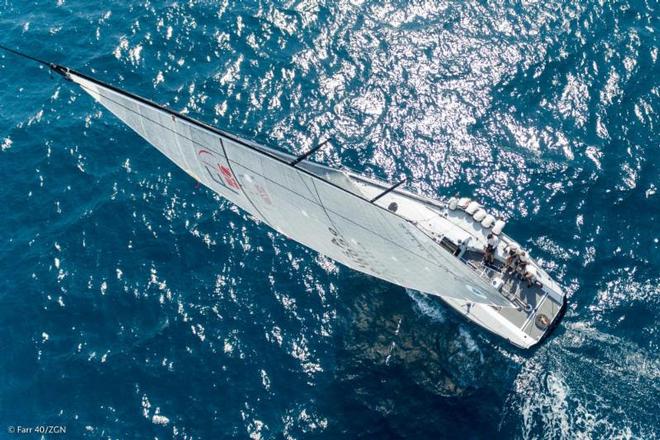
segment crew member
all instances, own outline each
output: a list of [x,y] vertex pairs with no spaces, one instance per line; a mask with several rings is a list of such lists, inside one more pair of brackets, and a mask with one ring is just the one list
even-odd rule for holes
[[487,237],[487,243],[484,252],[484,262],[493,264],[494,260],[494,254],[496,250],[499,243],[499,240],[494,234],[490,233]]
[[524,273],[524,279],[527,280],[528,284],[528,288],[532,287],[532,286],[536,281],[537,273],[536,269],[530,264],[528,262],[525,266]]
[[526,267],[529,262],[529,259],[526,251],[520,250],[519,250],[517,254],[517,262],[515,270],[518,275],[519,280],[524,278],[525,270]]
[[518,258],[518,254],[516,248],[510,246],[507,257],[505,261],[505,268],[504,272],[507,273],[515,271],[516,265],[517,267]]

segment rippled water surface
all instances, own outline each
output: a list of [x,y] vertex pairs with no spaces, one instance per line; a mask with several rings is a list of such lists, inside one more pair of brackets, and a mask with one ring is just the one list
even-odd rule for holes
[[260,225],[195,182],[76,88],[29,62],[0,54],[0,438],[19,438],[7,433],[10,426],[63,425],[69,438],[171,438],[184,439],[255,438],[657,438],[660,429],[659,286],[660,87],[657,1],[332,1],[44,1],[2,0],[0,9],[1,43],[70,66],[242,136],[292,152],[301,152],[332,133],[335,146],[317,155],[317,160],[393,181],[406,175],[418,192],[439,197],[457,193],[471,195],[508,220],[507,232],[525,244],[569,293],[569,308],[561,326],[538,350],[520,351],[466,322],[439,301],[346,269]]

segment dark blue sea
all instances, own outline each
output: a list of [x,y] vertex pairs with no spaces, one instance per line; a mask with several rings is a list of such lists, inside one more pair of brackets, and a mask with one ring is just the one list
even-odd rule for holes
[[660,182],[660,5],[654,0],[548,1],[343,0],[241,1],[0,0],[0,43],[75,69],[257,142],[299,154],[330,134],[336,140],[315,159],[393,181],[408,176],[410,189],[439,198],[457,193],[474,197],[508,221],[506,231],[529,249],[568,292],[568,313],[551,337],[535,350],[521,351],[461,318],[441,302],[350,270],[271,231],[197,183],[76,87],[34,63],[3,53],[0,60],[0,439],[40,438],[43,427],[55,428],[43,438],[100,439],[651,439],[660,437],[660,207],[658,189]]

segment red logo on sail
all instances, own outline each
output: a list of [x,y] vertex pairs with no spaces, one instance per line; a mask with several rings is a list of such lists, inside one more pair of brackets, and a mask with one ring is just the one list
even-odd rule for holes
[[239,189],[239,185],[233,174],[230,169],[226,166],[221,164],[218,164],[221,173],[224,181],[228,184],[227,185],[237,190]]
[[240,190],[240,185],[229,167],[220,162],[226,158],[221,154],[209,149],[201,148],[197,153],[201,160],[201,164],[206,170],[210,178],[215,182],[229,189],[236,191]]

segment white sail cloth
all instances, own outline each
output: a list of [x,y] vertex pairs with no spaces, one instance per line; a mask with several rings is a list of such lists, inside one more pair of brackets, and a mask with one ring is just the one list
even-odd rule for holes
[[405,287],[428,293],[487,304],[510,306],[509,302],[409,221],[335,184],[300,168],[291,166],[280,158],[258,149],[239,138],[204,125],[138,97],[71,71],[68,77],[181,168],[211,189],[283,234],[349,267]]

